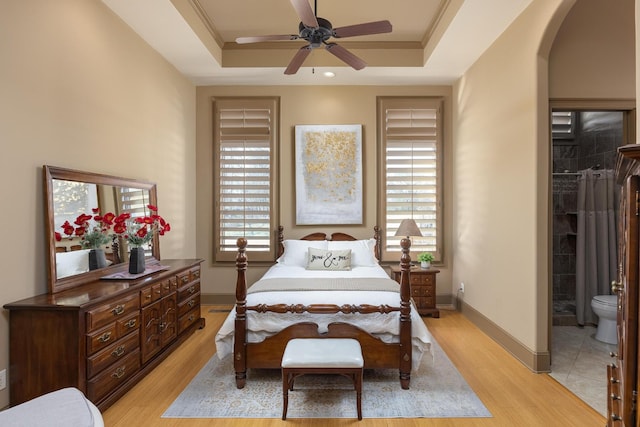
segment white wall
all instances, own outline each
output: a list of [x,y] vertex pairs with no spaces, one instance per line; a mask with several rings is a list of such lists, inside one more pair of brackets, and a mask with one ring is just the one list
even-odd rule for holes
[[[0,70],[0,193],[4,202],[0,214],[2,227],[0,305],[45,292],[47,279],[42,176],[42,165],[47,164],[157,182],[160,213],[172,223],[172,231],[161,238],[162,258],[195,257],[195,87],[135,34],[99,0],[71,0],[37,1],[8,0],[0,2],[0,51],[3,55]],[[0,369],[8,369],[8,311],[2,310],[0,317]],[[0,392],[0,409],[8,404],[8,388]]]

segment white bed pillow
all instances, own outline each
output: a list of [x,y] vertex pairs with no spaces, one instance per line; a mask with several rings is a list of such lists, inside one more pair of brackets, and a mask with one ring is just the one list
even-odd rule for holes
[[316,249],[311,247],[308,249],[309,255],[309,259],[307,269],[312,270],[351,270],[351,258],[352,254],[351,250],[330,250]]
[[352,253],[351,262],[352,267],[366,267],[378,265],[378,261],[375,256],[375,249],[376,239],[370,239],[366,240],[346,241],[328,241],[328,250],[351,250]]
[[323,240],[314,241],[306,240],[283,240],[284,252],[282,256],[276,261],[281,264],[293,266],[299,266],[305,268],[307,267],[308,259],[308,248],[314,248],[323,250],[327,250],[327,241]]
[[89,254],[90,249],[84,249],[82,250],[78,250],[67,252],[60,252],[56,253],[56,269],[57,277],[66,277],[82,273],[89,271],[88,252]]

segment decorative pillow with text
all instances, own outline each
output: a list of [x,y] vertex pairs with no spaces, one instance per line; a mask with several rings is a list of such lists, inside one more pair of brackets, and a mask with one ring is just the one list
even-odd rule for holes
[[351,270],[351,250],[325,250],[309,247],[307,270]]

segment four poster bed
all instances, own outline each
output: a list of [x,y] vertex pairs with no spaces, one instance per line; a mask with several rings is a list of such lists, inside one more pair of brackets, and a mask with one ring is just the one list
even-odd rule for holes
[[236,298],[236,305],[227,318],[216,336],[218,358],[233,354],[237,388],[244,388],[249,368],[280,368],[282,355],[288,341],[294,338],[354,338],[359,341],[363,352],[365,369],[398,369],[402,389],[409,389],[411,370],[416,369],[423,354],[430,351],[431,336],[411,301],[409,273],[410,269],[410,239],[402,239],[401,284],[396,283],[379,264],[380,244],[379,228],[375,227],[374,239],[359,240],[345,233],[334,233],[329,237],[322,233],[314,233],[297,240],[284,240],[281,226],[279,229],[279,257],[277,263],[268,270],[262,278],[248,289],[246,282],[247,258],[245,253],[247,242],[244,238],[238,239]]

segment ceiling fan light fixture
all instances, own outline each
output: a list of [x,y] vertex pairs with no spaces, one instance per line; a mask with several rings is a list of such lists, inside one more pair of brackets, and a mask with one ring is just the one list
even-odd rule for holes
[[326,77],[329,78],[331,78],[335,77],[335,73],[331,71],[326,71],[322,74]]
[[309,43],[299,49],[290,62],[284,73],[288,75],[296,73],[309,54],[311,50],[322,47],[355,70],[360,70],[366,67],[366,62],[361,59],[343,47],[333,42],[327,42],[331,37],[340,38],[392,32],[391,22],[385,20],[345,26],[334,29],[330,21],[323,18],[317,17],[317,1],[315,12],[307,0],[290,0],[300,19],[298,27],[299,35],[273,35],[246,37],[236,37],[236,43],[240,44],[267,41],[294,40],[300,39],[305,40]]

